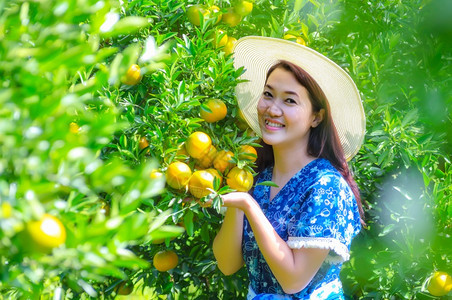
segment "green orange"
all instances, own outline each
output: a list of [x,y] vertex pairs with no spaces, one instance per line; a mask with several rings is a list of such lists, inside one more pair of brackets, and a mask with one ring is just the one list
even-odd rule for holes
[[251,13],[253,9],[253,3],[250,1],[244,0],[240,0],[242,1],[238,1],[234,6],[234,12],[243,17]]
[[222,22],[226,24],[231,27],[235,27],[236,26],[241,22],[242,18],[242,16],[236,13],[232,7],[228,9],[227,12],[222,15]]

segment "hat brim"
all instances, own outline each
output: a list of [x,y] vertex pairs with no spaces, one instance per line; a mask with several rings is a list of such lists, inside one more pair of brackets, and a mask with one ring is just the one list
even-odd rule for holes
[[286,60],[299,66],[311,75],[324,92],[330,105],[333,121],[335,125],[347,160],[351,159],[358,151],[362,145],[365,133],[365,115],[359,92],[355,84],[348,74],[337,64],[315,50],[288,40],[266,37],[248,36],[238,40],[233,50],[234,64],[236,69],[244,67],[245,71],[239,79],[246,81],[238,84],[235,91],[239,107],[252,130],[261,137],[257,113],[257,103],[262,94],[267,72],[272,65],[281,60]]

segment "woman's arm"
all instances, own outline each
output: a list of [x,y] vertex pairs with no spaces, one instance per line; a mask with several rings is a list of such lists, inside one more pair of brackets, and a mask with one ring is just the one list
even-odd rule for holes
[[218,267],[223,274],[230,275],[238,271],[244,264],[242,252],[242,238],[244,214],[243,211],[233,207],[229,207],[226,212],[225,218],[221,227],[213,242],[213,252],[218,264]]
[[287,245],[286,241],[282,240],[264,214],[256,201],[248,193],[232,193],[222,196],[226,207],[237,207],[244,212],[250,224],[260,250],[275,277],[283,289],[285,293],[290,294],[297,293],[307,286],[319,269],[328,254],[329,250],[327,249],[310,248],[292,249]]

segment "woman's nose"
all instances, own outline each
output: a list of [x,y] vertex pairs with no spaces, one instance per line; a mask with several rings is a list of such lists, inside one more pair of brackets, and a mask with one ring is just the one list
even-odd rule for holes
[[267,111],[270,116],[278,116],[282,114],[282,111],[280,107],[279,106],[278,101],[275,100],[270,102],[267,108]]

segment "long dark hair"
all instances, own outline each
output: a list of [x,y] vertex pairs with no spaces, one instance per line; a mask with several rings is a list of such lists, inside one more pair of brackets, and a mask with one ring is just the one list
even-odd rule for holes
[[[318,112],[324,108],[324,116],[322,121],[318,126],[311,128],[308,143],[308,154],[314,157],[323,158],[327,159],[342,175],[350,187],[356,199],[362,223],[364,224],[364,212],[362,206],[359,190],[357,185],[348,166],[344,153],[331,113],[330,106],[324,93],[314,79],[304,70],[298,66],[288,61],[281,60],[270,68],[267,73],[266,80],[274,70],[281,68],[292,73],[298,82],[307,89],[310,101],[313,108],[313,112]],[[262,148],[258,148],[257,171],[261,171],[270,165],[274,165],[273,147],[262,141]]]

